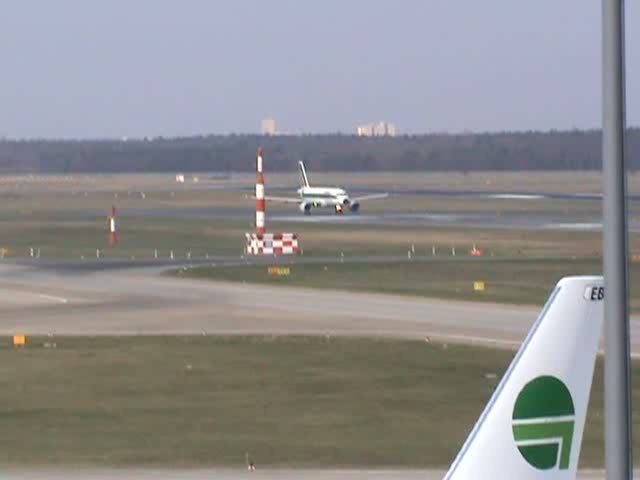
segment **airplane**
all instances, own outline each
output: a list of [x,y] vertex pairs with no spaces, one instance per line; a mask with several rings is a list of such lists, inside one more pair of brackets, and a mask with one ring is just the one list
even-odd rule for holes
[[284,203],[295,203],[299,205],[299,209],[306,215],[310,215],[313,208],[318,208],[329,207],[333,208],[336,214],[342,214],[347,207],[352,212],[358,212],[360,207],[361,202],[366,201],[385,198],[389,196],[388,193],[373,194],[369,195],[351,198],[344,189],[335,187],[312,187],[309,182],[308,177],[304,163],[301,160],[298,164],[301,180],[301,186],[297,191],[299,198],[292,198],[268,196],[264,198],[268,201]]
[[558,282],[539,316],[446,475],[445,480],[493,479],[518,480],[574,480],[576,476],[596,357],[604,314],[603,309],[604,290],[602,277],[565,277]]

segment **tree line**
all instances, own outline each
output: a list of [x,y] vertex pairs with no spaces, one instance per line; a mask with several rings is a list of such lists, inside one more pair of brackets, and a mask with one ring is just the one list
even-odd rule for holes
[[[253,171],[255,154],[259,146],[264,147],[266,167],[271,171],[292,171],[301,159],[314,171],[477,171],[498,170],[509,171],[540,170],[592,170],[601,168],[601,130],[572,130],[568,131],[409,135],[392,137],[360,137],[342,134],[289,136],[223,135],[127,140],[0,140],[0,172],[5,173],[193,172],[198,171],[229,172]],[[627,142],[629,167],[634,170],[640,168],[640,129],[634,128],[628,130]]]

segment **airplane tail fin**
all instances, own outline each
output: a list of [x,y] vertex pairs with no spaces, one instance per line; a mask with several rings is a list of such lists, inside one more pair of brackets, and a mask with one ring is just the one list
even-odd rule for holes
[[557,284],[538,319],[518,352],[447,474],[444,480],[457,480],[473,478],[540,480],[575,479],[604,313],[603,308],[604,290],[602,277],[565,277]]
[[301,186],[304,187],[308,187],[310,186],[305,166],[303,161],[299,161],[298,163],[301,179]]

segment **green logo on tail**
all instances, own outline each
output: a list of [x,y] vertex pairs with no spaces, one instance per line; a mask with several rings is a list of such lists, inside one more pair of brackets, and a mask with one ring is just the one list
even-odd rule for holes
[[523,388],[518,397],[513,410],[513,433],[516,444],[523,457],[532,467],[542,470],[551,469],[557,467],[562,470],[569,468],[574,428],[574,419],[575,411],[573,402],[570,392],[561,380],[552,376],[541,376],[531,381]]

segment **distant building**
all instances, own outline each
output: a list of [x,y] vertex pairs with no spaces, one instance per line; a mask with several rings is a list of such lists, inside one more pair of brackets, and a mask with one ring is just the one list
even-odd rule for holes
[[395,136],[397,132],[396,127],[393,123],[381,122],[362,125],[357,127],[357,136]]
[[261,125],[261,131],[263,135],[276,135],[277,133],[276,123],[275,119],[271,118],[267,118],[262,120]]
[[386,135],[394,137],[395,135],[396,137],[396,128],[395,124],[387,123],[386,126]]
[[360,136],[373,136],[373,126],[371,125],[365,125],[361,126],[357,126],[357,135]]

